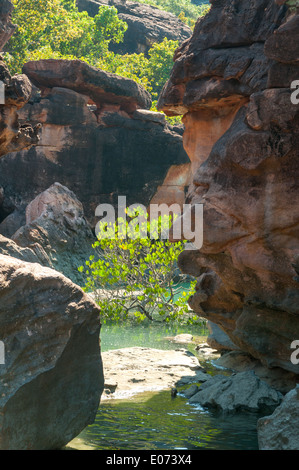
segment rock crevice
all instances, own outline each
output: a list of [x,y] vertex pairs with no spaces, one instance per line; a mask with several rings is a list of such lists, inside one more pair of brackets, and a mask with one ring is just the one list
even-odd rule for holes
[[[185,251],[178,261],[182,271],[198,277],[196,294],[190,299],[190,306],[201,315],[219,326],[238,348],[249,353],[268,367],[280,367],[298,375],[298,366],[291,362],[290,344],[299,337],[299,288],[297,272],[299,220],[298,216],[299,198],[298,176],[299,120],[299,107],[291,102],[291,78],[299,74],[297,32],[298,15],[271,0],[239,1],[214,0],[208,14],[197,23],[192,37],[177,50],[172,73],[160,96],[158,106],[169,115],[182,114],[185,127],[183,139],[185,148],[192,163],[192,179],[187,196],[187,203],[204,203],[204,244],[200,251]],[[283,74],[287,65],[289,73]]]

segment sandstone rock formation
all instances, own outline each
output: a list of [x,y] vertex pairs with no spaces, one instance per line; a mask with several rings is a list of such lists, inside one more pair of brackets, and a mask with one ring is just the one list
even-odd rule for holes
[[0,235],[0,255],[10,256],[14,258],[32,263],[38,263],[45,267],[49,267],[53,268],[50,258],[44,250],[43,247],[38,244],[31,244],[30,248],[28,247],[24,248],[19,246],[13,241],[9,238],[4,237]]
[[[101,203],[118,204],[118,196],[127,196],[127,204],[137,203],[148,205],[170,171],[171,173],[171,184],[166,183],[162,192],[167,192],[169,202],[179,199],[182,203],[186,184],[180,176],[182,165],[188,164],[189,160],[182,144],[182,135],[173,127],[167,124],[162,114],[149,112],[150,98],[147,92],[133,81],[95,69],[80,61],[44,60],[29,63],[23,68],[34,83],[34,92],[30,101],[19,113],[20,122],[41,123],[42,127],[39,144],[29,150],[6,155],[0,161],[0,185],[3,189],[0,195],[0,233],[9,238],[24,222],[24,212],[27,205],[41,193],[57,182],[71,190],[82,203],[87,220],[94,227],[98,220],[95,216],[95,209]],[[15,178],[15,174],[21,174],[22,178]]]
[[[0,57],[1,103],[3,98],[2,94],[4,90],[4,104],[0,104],[0,131],[1,135],[0,146],[0,157],[9,152],[13,152],[24,148],[28,148],[38,142],[38,124],[34,127],[28,124],[20,125],[18,119],[17,110],[25,105],[28,101],[30,97],[32,88],[30,81],[27,76],[18,74],[12,77],[6,65]],[[11,23],[11,18],[12,5],[9,0],[4,0],[0,6],[0,51],[13,34],[16,26]],[[1,198],[1,187],[0,189],[0,200]]]
[[[4,352],[0,366],[0,450],[58,449],[67,443],[94,420],[103,388],[103,374],[99,343],[100,321],[98,306],[77,286],[64,276],[46,266],[52,266],[51,260],[41,244],[34,242],[24,249],[8,238],[0,236],[0,337]],[[0,78],[5,86],[5,104],[0,106],[0,157],[7,153],[30,147],[38,141],[38,121],[34,127],[26,123],[20,125],[17,112],[30,100],[32,85],[26,75],[11,76],[5,64],[0,61]],[[10,21],[11,2],[3,0],[0,6],[0,43],[2,48],[15,29]],[[4,231],[11,234],[25,222],[24,213],[25,202],[5,223]],[[0,221],[15,209],[5,198],[7,180],[3,179],[3,188],[0,184]],[[14,173],[9,172],[11,179],[21,181],[28,169],[15,168]],[[45,223],[50,211],[42,211],[39,205],[34,213],[31,205],[30,222],[37,216],[43,214]]]
[[128,28],[124,35],[124,39],[122,43],[118,44],[110,44],[110,49],[117,53],[125,54],[140,53],[147,53],[154,43],[161,42],[166,38],[172,40],[182,42],[190,37],[192,32],[191,29],[172,13],[166,12],[150,5],[122,0],[77,0],[77,3],[79,11],[87,11],[90,16],[95,16],[98,12],[100,5],[110,5],[117,8],[119,18],[128,24]]
[[11,238],[18,246],[25,248],[31,248],[36,251],[37,246],[41,252],[46,253],[49,265],[79,285],[83,285],[81,276],[78,271],[78,267],[85,263],[85,262],[93,252],[92,245],[95,241],[95,237],[90,227],[85,218],[82,205],[73,193],[65,187],[58,183],[54,183],[51,187],[36,197],[26,208],[26,224],[14,233]]
[[99,342],[100,323],[99,318],[99,308],[82,290],[62,275],[51,269],[32,263],[28,263],[6,256],[0,255],[0,311],[1,337],[5,345],[5,364],[0,367],[1,390],[0,399],[0,449],[11,450],[59,449],[77,435],[94,420],[103,388],[103,378]]
[[299,444],[298,435],[299,413],[299,387],[297,384],[297,387],[289,392],[284,398],[280,406],[276,408],[273,414],[265,417],[258,420],[258,432],[259,450],[298,450]]
[[291,103],[290,79],[299,78],[298,15],[270,0],[239,1],[213,0],[210,12],[196,24],[193,36],[177,50],[172,74],[160,97],[158,105],[168,115],[182,115],[185,126],[184,146],[191,160],[193,175],[186,202],[204,204],[204,243],[201,251],[185,251],[178,260],[182,271],[198,277],[197,292],[190,300],[190,306],[200,314],[218,325],[240,349],[249,353],[268,367],[279,367],[298,374],[299,368],[290,361],[290,344],[299,337],[299,288],[297,272],[299,221],[299,161],[298,157],[299,139],[299,106]]
[[102,355],[105,373],[105,387],[107,396],[118,399],[123,398],[147,391],[156,391],[168,389],[176,385],[178,381],[183,378],[187,378],[188,382],[198,382],[203,377],[209,376],[203,372],[197,358],[185,349],[171,350],[161,350],[152,348],[138,347],[131,347],[103,352]]
[[130,79],[95,68],[80,60],[62,60],[48,59],[46,60],[33,61],[24,65],[23,71],[37,87],[41,89],[44,96],[48,89],[57,87],[70,89],[82,95],[86,95],[96,105],[98,110],[110,104],[129,114],[133,113],[138,108],[148,109],[151,105],[151,96],[141,85]]
[[252,371],[248,372],[243,372],[227,377],[221,374],[216,375],[211,378],[202,384],[199,389],[189,400],[189,404],[199,404],[204,407],[215,408],[226,413],[233,413],[242,411],[259,412],[263,412],[275,409],[282,402],[282,395],[271,387],[265,382],[260,380]]
[[10,0],[4,0],[1,2],[0,9],[0,51],[2,51],[5,45],[13,34],[16,28],[16,25],[12,24],[11,20],[12,4]]

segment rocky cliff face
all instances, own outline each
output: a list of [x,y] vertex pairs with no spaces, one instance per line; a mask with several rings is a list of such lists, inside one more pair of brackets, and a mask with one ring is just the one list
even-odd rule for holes
[[[0,330],[1,352],[0,371],[0,450],[58,449],[75,437],[89,424],[94,421],[103,389],[103,372],[99,345],[100,321],[100,309],[76,284],[49,267],[53,264],[41,243],[36,239],[27,247],[23,248],[7,238],[0,236]],[[0,61],[0,78],[5,86],[5,104],[0,106],[0,157],[7,153],[29,148],[38,141],[37,133],[39,126],[33,127],[29,124],[20,125],[17,112],[30,100],[32,84],[26,75],[11,76],[5,64]],[[33,224],[38,217],[43,215],[44,227],[25,227],[20,237],[26,234],[38,237],[38,228],[45,234],[48,229],[53,241],[53,232],[57,235],[53,218],[50,223],[51,216],[57,217],[55,202],[49,198],[42,197],[29,208],[27,222]],[[0,6],[0,42],[1,48],[12,34],[14,27],[10,22],[11,2],[3,0]],[[62,220],[54,219],[59,229],[64,222],[69,231],[81,221],[82,209],[77,204],[77,212],[71,213],[66,202],[60,198]],[[9,231],[27,221],[23,214],[16,212],[5,228]],[[12,209],[6,204],[4,190],[0,187],[0,218],[4,219]],[[10,176],[12,180],[22,180],[22,171],[16,167]],[[76,201],[72,201],[72,209],[76,208]],[[46,244],[47,238],[40,235]]]
[[[190,163],[182,143],[182,135],[166,123],[165,118],[161,113],[151,113],[148,109],[152,103],[148,93],[133,81],[95,69],[80,61],[45,60],[27,64],[23,70],[34,84],[35,93],[30,101],[19,113],[20,122],[42,123],[39,144],[29,150],[5,155],[0,161],[0,187],[2,187],[2,206],[6,208],[5,216],[11,216],[6,220],[3,216],[0,231],[3,235],[11,237],[20,226],[24,224],[24,209],[34,198],[57,182],[73,191],[83,205],[85,215],[93,228],[98,220],[95,217],[95,209],[101,203],[117,204],[119,195],[127,196],[128,205],[136,202],[147,205],[155,195],[171,168],[172,174],[180,172],[181,166]],[[177,176],[174,182],[172,177],[170,187],[166,181],[166,191],[170,200],[181,199],[184,194],[184,183]],[[15,174],[22,174],[22,178],[16,178]]]
[[[0,147],[0,157],[6,153],[15,151],[24,148],[29,148],[38,141],[38,126],[33,128],[31,125],[20,125],[18,119],[17,110],[24,106],[28,101],[31,95],[32,87],[29,79],[24,75],[16,75],[12,77],[7,67],[0,56],[0,77],[1,93],[0,116],[0,130],[1,134]],[[0,6],[0,51],[8,41],[17,27],[11,23],[12,3],[8,0],[4,0]]]
[[0,38],[1,36],[0,43],[0,50],[2,51],[5,44],[6,44],[13,34],[16,28],[16,25],[12,24],[11,18],[12,6],[10,0],[4,0],[1,2],[0,9]]
[[169,115],[182,115],[185,126],[184,145],[192,164],[192,183],[189,188],[187,203],[204,203],[204,245],[200,251],[185,251],[179,261],[182,271],[198,277],[197,292],[190,300],[190,305],[200,314],[220,326],[237,346],[260,360],[269,367],[280,367],[298,374],[298,367],[290,361],[290,346],[293,340],[299,338],[299,286],[298,282],[299,188],[298,184],[299,170],[299,105],[291,103],[291,80],[299,79],[298,14],[271,0],[238,1],[213,0],[210,12],[196,24],[193,36],[177,50],[172,74],[160,97],[158,106]]
[[119,18],[128,24],[128,28],[124,36],[124,41],[119,44],[111,44],[110,47],[114,52],[123,54],[142,53],[147,53],[154,43],[161,42],[166,38],[172,40],[182,42],[190,37],[192,33],[191,29],[173,14],[161,10],[150,5],[122,0],[77,0],[77,3],[79,11],[87,11],[90,16],[95,16],[98,12],[100,5],[109,5],[117,8]]

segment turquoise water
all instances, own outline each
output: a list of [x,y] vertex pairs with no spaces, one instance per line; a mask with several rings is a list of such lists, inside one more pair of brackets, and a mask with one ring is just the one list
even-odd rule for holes
[[[106,400],[101,403],[94,423],[86,428],[71,444],[78,448],[87,447],[96,450],[173,450],[178,449],[197,450],[257,450],[258,446],[256,429],[257,415],[246,413],[233,416],[227,416],[214,412],[204,410],[199,406],[189,405],[184,397],[179,393],[175,398],[171,397],[170,390],[140,394],[125,400]],[[101,335],[101,345],[103,351],[132,346],[139,346],[163,349],[170,349],[184,347],[195,353],[195,344],[178,345],[164,339],[167,336],[173,336],[180,333],[190,333],[204,341],[207,331],[198,327],[181,327],[173,328],[161,325],[141,326],[109,326],[103,325]],[[215,372],[211,364],[207,363],[206,366]]]
[[192,450],[196,449],[201,450],[207,449],[212,450],[258,450],[256,431],[256,425],[257,415],[240,415],[228,418],[216,413],[207,412],[198,407],[188,405],[186,399],[180,396],[172,398],[169,391],[156,393],[146,394],[124,401],[123,400],[104,402],[100,407],[94,424],[85,429],[79,437],[92,448],[99,450],[174,450],[181,449]]
[[[205,326],[173,326],[164,324],[150,323],[143,324],[137,324],[133,325],[129,324],[117,325],[103,325],[101,332],[101,350],[104,351],[129,347],[135,346],[142,347],[147,347],[168,350],[179,348],[177,345],[164,338],[171,337],[184,333],[191,334],[205,341],[208,332]],[[183,345],[194,352],[194,344],[189,345]]]

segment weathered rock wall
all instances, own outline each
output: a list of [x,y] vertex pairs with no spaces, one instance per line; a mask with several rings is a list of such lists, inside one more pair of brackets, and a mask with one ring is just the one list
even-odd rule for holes
[[298,15],[271,0],[238,1],[213,0],[210,12],[196,24],[193,36],[177,50],[172,74],[160,97],[158,106],[170,115],[182,115],[185,126],[184,145],[192,163],[193,181],[189,188],[187,203],[204,203],[204,245],[200,251],[185,251],[178,261],[182,270],[198,278],[197,292],[190,300],[190,305],[201,315],[219,325],[237,346],[260,360],[269,367],[279,367],[298,373],[298,367],[290,361],[290,343],[299,337],[299,286],[298,282],[299,232],[299,158],[299,105],[291,103],[291,81],[299,77]]
[[[4,103],[6,104],[0,104],[0,130],[1,134],[0,147],[0,157],[9,152],[13,152],[23,148],[29,148],[38,141],[38,126],[34,127],[30,125],[21,126],[18,120],[17,110],[24,106],[28,101],[31,94],[32,88],[29,78],[23,74],[11,75],[7,67],[0,56],[0,70],[1,90],[1,103],[3,98],[3,91],[2,87],[4,87]],[[17,27],[11,23],[12,3],[8,0],[3,0],[0,6],[0,52],[8,41]],[[1,190],[0,192],[0,201],[1,199]]]
[[[6,155],[0,159],[0,187],[2,187],[2,205],[7,209],[5,214],[14,213],[8,220],[0,224],[0,233],[10,237],[25,222],[22,218],[26,205],[39,194],[57,182],[72,190],[83,205],[85,215],[92,226],[96,224],[95,209],[101,203],[109,203],[117,206],[118,196],[127,196],[127,205],[138,202],[145,205],[149,204],[171,169],[173,173],[186,173],[182,166],[190,163],[182,143],[182,135],[166,123],[165,118],[161,113],[152,113],[147,110],[151,104],[150,95],[133,81],[97,70],[80,61],[49,60],[29,63],[23,69],[35,85],[35,93],[30,101],[19,113],[20,122],[41,123],[42,125],[39,144],[27,151]],[[185,175],[183,179],[177,178],[168,187],[169,191],[176,194],[169,196],[169,201],[183,200]],[[15,174],[21,174],[22,178],[16,178]]]
[[10,0],[4,0],[1,2],[0,9],[0,51],[2,51],[5,45],[13,34],[16,28],[16,25],[12,24],[11,17],[12,8],[12,4]]
[[[0,450],[59,449],[80,433],[86,426],[94,421],[103,389],[103,371],[99,344],[100,322],[100,309],[87,294],[61,274],[49,267],[52,263],[43,246],[36,240],[28,247],[21,247],[11,240],[0,235],[0,335],[1,347],[0,376]],[[6,66],[0,62],[0,78],[5,86],[5,104],[0,105],[0,157],[5,158],[4,154],[28,148],[37,143],[39,126],[20,125],[17,112],[30,100],[32,84],[26,75],[11,76]],[[10,22],[11,2],[3,0],[0,6],[0,42],[1,48],[12,34],[14,27]],[[5,202],[4,190],[0,187],[0,219],[4,218],[12,210]],[[22,213],[17,213],[7,226],[6,231],[24,222]],[[48,215],[38,204],[28,215],[31,222],[41,213]],[[13,174],[7,172],[12,180],[22,180],[22,170],[16,167]],[[81,215],[80,206],[71,221],[75,225]],[[45,223],[50,221],[44,216]],[[67,215],[61,211],[61,217]]]

